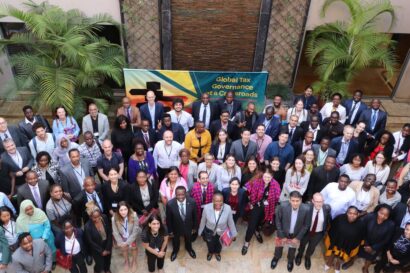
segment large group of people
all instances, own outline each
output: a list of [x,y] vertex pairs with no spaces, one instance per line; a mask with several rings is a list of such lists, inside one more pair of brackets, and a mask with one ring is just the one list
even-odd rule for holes
[[321,109],[309,85],[302,95],[295,98],[294,107],[286,109],[280,96],[275,96],[272,105],[267,105],[262,113],[257,113],[253,102],[248,102],[244,110],[232,91],[227,91],[225,97],[214,102],[206,92],[188,109],[184,109],[184,101],[176,97],[168,113],[151,90],[146,95],[147,102],[140,107],[132,106],[128,97],[123,98],[112,129],[109,124],[107,116],[99,112],[96,103],[89,104],[88,113],[79,124],[63,107],[57,107],[52,125],[43,117],[35,114],[31,106],[23,107],[24,119],[15,126],[9,125],[4,117],[0,117],[0,272],[37,273],[49,272],[66,257],[70,257],[70,273],[86,273],[88,265],[94,264],[94,273],[110,273],[112,250],[117,247],[124,259],[124,270],[136,272],[138,248],[145,249],[149,272],[163,271],[168,242],[172,242],[171,262],[177,259],[180,246],[180,237],[184,237],[185,249],[193,259],[198,258],[191,242],[201,235],[207,246],[206,259],[221,261],[222,245],[228,245],[238,237],[237,224],[247,223],[241,254],[246,256],[254,235],[258,243],[274,239],[275,247],[270,267],[276,269],[284,248],[287,248],[287,268],[289,272],[304,261],[305,270],[311,268],[311,258],[321,241],[325,247],[324,271],[334,267],[335,272],[349,268],[359,256],[365,260],[362,271],[366,273],[373,264],[375,272],[407,271],[410,267],[410,124],[404,124],[397,133],[386,130],[387,113],[382,110],[380,99],[372,99],[369,106],[362,101],[362,90],[355,91],[352,99],[345,99],[337,92]]

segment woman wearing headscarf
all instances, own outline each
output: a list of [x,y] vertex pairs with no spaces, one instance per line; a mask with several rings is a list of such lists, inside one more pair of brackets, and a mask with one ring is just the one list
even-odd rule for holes
[[56,146],[56,147],[53,152],[52,155],[53,160],[57,162],[59,166],[63,166],[70,163],[69,154],[68,156],[68,151],[74,148],[78,148],[78,144],[70,141],[67,135],[62,134],[57,137]]

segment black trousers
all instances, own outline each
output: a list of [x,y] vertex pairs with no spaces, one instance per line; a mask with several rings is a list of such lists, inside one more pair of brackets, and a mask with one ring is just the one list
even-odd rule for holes
[[180,248],[180,237],[183,236],[184,236],[185,245],[185,249],[188,251],[192,251],[192,233],[189,232],[185,234],[174,234],[174,236],[172,240],[173,248],[173,252],[178,253]]
[[97,252],[93,251],[92,250],[92,255],[95,263],[94,266],[94,272],[97,273],[110,271],[111,261],[111,254],[110,254],[106,256],[101,256],[101,254]]
[[258,229],[263,222],[264,218],[264,206],[254,206],[250,213],[247,230],[246,233],[245,238],[245,242],[250,242],[251,239],[256,230],[260,230]]
[[[296,248],[293,248],[289,247],[288,250],[288,254],[287,256],[288,262],[293,262],[295,258]],[[275,247],[274,256],[274,258],[279,259],[282,257],[283,247]],[[290,235],[289,235],[288,239],[292,239],[296,236]]]
[[160,269],[162,269],[164,265],[164,261],[165,257],[163,258],[159,258],[155,255],[147,251],[146,251],[148,267],[149,272],[155,272],[155,266],[157,263],[157,268]]
[[318,232],[311,235],[308,233],[304,236],[300,242],[300,245],[298,251],[298,255],[302,256],[305,250],[306,246],[307,244],[308,246],[306,250],[305,257],[310,258],[313,254],[317,246],[321,241],[323,239],[324,233],[322,232]]
[[77,254],[72,256],[72,266],[70,269],[70,273],[87,273],[87,268],[85,262],[85,257],[81,252]]
[[220,254],[221,250],[222,250],[222,246],[219,239],[220,237],[220,236],[216,234],[217,235],[213,236],[211,241],[209,242],[205,242],[207,243],[208,253],[216,254]]
[[169,168],[162,168],[158,166],[157,165],[158,180],[159,178],[158,182],[159,181],[158,186],[158,188],[160,184],[165,177],[169,170]]

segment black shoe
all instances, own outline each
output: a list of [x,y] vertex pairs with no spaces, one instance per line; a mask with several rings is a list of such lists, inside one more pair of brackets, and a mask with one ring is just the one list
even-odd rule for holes
[[250,246],[245,246],[245,244],[242,248],[242,252],[241,250],[242,255],[246,255],[248,250],[248,247]]
[[271,262],[271,269],[275,269],[278,263],[279,259],[278,259],[274,257]]
[[86,257],[86,261],[87,265],[91,266],[93,262],[93,260],[92,256],[88,255]]
[[306,257],[305,255],[305,266],[306,270],[310,270],[311,266],[311,261],[310,257]]
[[219,254],[215,254],[215,257],[218,262],[222,261],[221,260],[221,255]]
[[342,267],[343,270],[346,270],[354,264],[354,260],[352,258],[351,260],[343,264]]
[[196,254],[194,250],[190,250],[189,252],[188,250],[188,254],[194,259],[196,259]]
[[255,233],[255,236],[257,240],[259,243],[263,243],[263,239],[261,234],[259,233]]
[[207,260],[210,261],[211,261],[212,257],[212,255],[213,254],[209,253],[207,255]]
[[302,265],[301,264],[302,256],[301,255],[297,255],[295,259],[295,264],[298,266]]
[[53,262],[52,265],[52,270],[54,271],[56,267],[57,263],[55,262]]
[[294,263],[292,262],[288,262],[287,267],[288,272],[292,272],[294,265]]
[[172,252],[170,257],[171,261],[174,261],[177,257],[177,253],[176,252]]

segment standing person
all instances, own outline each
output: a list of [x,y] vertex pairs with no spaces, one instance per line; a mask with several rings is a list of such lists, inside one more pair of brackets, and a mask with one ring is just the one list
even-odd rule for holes
[[276,117],[278,118],[280,123],[285,122],[286,122],[287,108],[282,102],[283,102],[283,99],[281,95],[275,95],[273,100],[273,104],[270,104],[266,106],[263,112],[265,113],[267,108],[269,107],[273,107],[274,112],[275,116]]
[[381,152],[378,152],[373,160],[366,163],[365,169],[365,173],[367,174],[371,173],[376,175],[376,185],[374,185],[380,189],[385,186],[387,180],[390,172],[390,168],[387,164],[387,159],[386,159],[384,151],[379,151]]
[[175,163],[179,158],[179,152],[182,148],[181,144],[173,140],[173,134],[170,130],[163,133],[163,140],[157,142],[154,149],[153,155],[155,162],[155,166],[157,166],[158,177],[159,181],[162,181],[169,170]]
[[313,150],[311,149],[307,149],[303,154],[303,156],[305,160],[305,167],[308,172],[311,173],[316,166],[316,161]]
[[86,159],[92,169],[94,174],[97,173],[97,161],[101,156],[102,155],[100,147],[94,139],[93,134],[89,131],[87,131],[83,133],[84,139],[84,143],[83,143],[77,148],[80,152],[81,157]]
[[372,99],[370,108],[367,109],[362,112],[359,118],[359,121],[363,121],[366,125],[365,130],[368,134],[368,139],[373,139],[379,136],[380,133],[384,130],[385,130],[387,119],[387,115],[385,111],[380,110],[381,103],[380,99]]
[[233,155],[236,159],[239,166],[243,167],[244,166],[246,161],[248,161],[251,156],[256,156],[257,150],[257,145],[254,141],[250,141],[251,132],[248,128],[243,128],[241,134],[241,139],[239,139],[233,142],[229,153]]
[[275,112],[273,107],[269,105],[266,109],[265,113],[260,114],[253,129],[253,132],[256,132],[256,130],[259,125],[263,125],[264,127],[264,133],[268,136],[273,140],[277,140],[278,135],[280,130],[281,122],[280,118],[275,116]]
[[201,121],[197,121],[195,124],[195,128],[187,133],[185,137],[184,145],[190,152],[190,159],[197,163],[201,163],[204,159],[204,155],[210,152],[211,147],[212,143],[212,139],[210,133],[205,128],[205,124]]
[[50,134],[46,132],[46,127],[41,123],[37,122],[33,124],[32,128],[35,133],[35,134],[28,144],[33,158],[36,158],[36,156],[39,152],[44,151],[48,152],[50,154],[52,153],[56,146],[55,142],[54,137],[51,132]]
[[310,176],[308,184],[307,189],[304,195],[306,198],[306,200],[311,200],[314,194],[321,191],[330,183],[338,180],[340,173],[339,169],[336,166],[336,158],[332,156],[328,156],[325,161],[324,165],[314,168]]
[[225,188],[222,192],[224,200],[224,203],[229,205],[230,206],[232,210],[233,218],[235,225],[239,217],[243,216],[245,210],[245,206],[247,202],[247,198],[246,191],[242,188],[240,186],[240,182],[238,178],[234,177],[229,181],[229,188]]
[[324,130],[324,135],[332,139],[337,137],[343,135],[343,130],[345,125],[341,122],[339,120],[340,115],[337,111],[330,113],[330,117],[324,119],[322,124],[323,132]]
[[148,180],[148,176],[146,172],[140,169],[136,174],[136,183],[131,184],[128,190],[126,199],[134,211],[140,216],[144,215],[147,216],[151,212],[156,209],[158,209],[158,201],[159,195],[158,188],[157,184],[151,184]]
[[158,129],[158,125],[164,113],[164,109],[163,104],[155,101],[156,97],[154,91],[150,90],[148,90],[146,94],[146,97],[147,103],[142,105],[140,108],[141,116],[142,119],[144,119],[148,120],[150,124],[150,128],[155,129],[153,130]]
[[178,186],[176,189],[176,197],[168,202],[166,206],[166,218],[168,230],[169,234],[173,234],[172,245],[173,243],[173,250],[170,258],[173,262],[177,257],[179,251],[180,245],[180,237],[184,236],[185,248],[190,256],[194,259],[196,259],[196,254],[192,247],[193,235],[196,231],[197,223],[197,214],[196,205],[195,200],[191,198],[186,196],[187,194],[186,188],[182,186]]
[[20,130],[26,137],[29,140],[35,137],[35,130],[33,130],[33,127],[35,123],[37,123],[42,124],[44,129],[49,133],[52,132],[51,128],[47,120],[42,115],[36,114],[35,115],[31,105],[25,105],[22,109],[25,118],[18,123],[18,127]]
[[50,154],[44,151],[43,152],[39,152],[36,157],[36,162],[32,170],[37,173],[38,177],[43,180],[47,180],[50,186],[54,184],[61,184],[60,171],[58,164],[52,160]]
[[165,208],[167,201],[168,203],[171,199],[175,198],[175,193],[176,189],[178,186],[182,186],[186,188],[188,187],[186,182],[184,178],[182,177],[178,167],[173,166],[169,170],[168,174],[167,175],[162,181],[160,185],[160,193],[161,201]]
[[329,270],[330,267],[334,266],[335,272],[340,273],[340,269],[342,262],[349,265],[349,262],[357,256],[362,241],[365,237],[365,227],[364,222],[359,220],[359,212],[357,208],[351,205],[347,210],[347,212],[339,215],[335,218],[325,239],[325,245],[326,249],[325,256],[325,271]]
[[308,186],[310,174],[305,168],[305,161],[303,156],[296,158],[294,163],[292,167],[287,170],[285,180],[281,194],[280,199],[281,202],[289,200],[289,196],[291,192],[296,191],[300,193],[303,196]]
[[221,254],[222,246],[220,241],[220,237],[226,229],[229,229],[233,240],[237,235],[237,231],[233,220],[233,216],[231,208],[229,205],[223,203],[223,195],[220,192],[214,193],[212,203],[205,205],[203,211],[199,228],[198,233],[202,235],[206,242],[208,250],[207,259],[209,262],[214,254],[217,261],[221,261]]
[[352,138],[354,129],[350,125],[346,125],[344,128],[343,132],[343,136],[338,137],[334,138],[331,142],[330,147],[336,151],[336,161],[338,166],[342,166],[344,164],[348,163],[351,159],[352,154],[357,152],[358,147],[358,143],[354,140]]
[[274,178],[274,179],[279,183],[281,190],[285,181],[286,172],[283,167],[282,169],[280,166],[280,161],[279,157],[274,157],[270,162],[269,168],[272,173]]
[[8,126],[8,124],[5,118],[1,117],[0,118],[0,153],[3,153],[5,150],[4,145],[4,141],[9,138],[13,140],[13,141],[17,147],[25,147],[27,146],[28,140],[26,137],[17,127],[13,126]]
[[114,216],[115,212],[118,210],[120,202],[125,200],[128,188],[127,186],[127,182],[122,180],[117,170],[113,168],[109,171],[108,176],[109,180],[101,186],[101,191],[103,199],[103,206],[105,214],[110,217]]
[[352,139],[357,141],[358,145],[358,149],[357,152],[359,153],[363,153],[366,143],[367,137],[367,133],[365,130],[366,124],[362,121],[358,121],[360,122],[357,122],[354,128],[353,138]]
[[291,116],[294,115],[298,116],[298,125],[307,120],[308,114],[308,112],[304,106],[304,102],[301,100],[299,100],[294,103],[294,107],[288,109],[287,114],[287,121],[289,122]]
[[311,150],[313,145],[313,133],[309,131],[305,133],[304,138],[303,140],[300,140],[296,142],[293,144],[295,155],[295,157],[297,157],[302,154],[304,154],[307,150]]
[[0,260],[0,272],[4,273],[7,272],[8,265],[11,263],[11,253],[9,245],[7,238],[5,234],[4,227],[2,228],[0,228],[0,255],[1,253]]
[[69,140],[68,136],[64,135],[59,135],[56,140],[56,147],[53,151],[51,155],[54,161],[57,162],[60,167],[63,167],[70,163],[69,151],[73,149],[78,149],[79,145],[76,143]]
[[52,128],[53,133],[56,139],[58,136],[62,134],[66,135],[71,142],[77,142],[79,137],[80,129],[76,121],[73,116],[68,115],[68,114],[66,110],[63,106],[58,106],[55,110],[56,117],[53,121]]
[[233,154],[228,154],[225,161],[221,166],[218,171],[217,176],[217,181],[216,185],[218,190],[221,191],[225,188],[229,187],[229,182],[232,177],[236,177],[241,180],[241,171],[240,167],[236,164],[236,160]]
[[264,154],[268,146],[272,141],[272,138],[268,135],[265,134],[265,125],[261,124],[260,124],[256,126],[256,130],[254,134],[251,135],[250,140],[256,143],[257,145],[257,152],[256,157],[259,163],[263,163],[264,161]]
[[[138,255],[137,240],[138,234],[140,233],[139,220],[136,213],[133,211],[125,201],[118,202],[118,210],[114,214],[112,218],[113,237],[115,241],[115,245],[120,249],[124,258],[124,262],[125,266],[124,270],[127,271],[131,268],[135,272],[137,268],[137,253]],[[130,263],[129,256],[130,251],[133,258]]]
[[[339,215],[344,214],[350,206],[354,206],[356,202],[356,195],[352,188],[348,187],[350,183],[350,179],[347,175],[343,174],[339,176],[338,183],[334,182],[327,184],[320,193],[322,194],[325,204],[331,205],[331,214],[333,220]],[[343,198],[339,197],[343,196]]]
[[0,192],[4,193],[10,201],[11,197],[15,194],[15,177],[10,173],[8,169],[9,168],[8,166],[3,164],[2,159],[0,156],[0,175],[1,179],[0,188]]
[[320,142],[320,144],[313,144],[312,149],[317,160],[316,165],[320,166],[324,165],[325,161],[328,156],[336,157],[336,151],[333,149],[329,147],[330,143],[330,138],[326,137],[323,137]]
[[331,98],[332,98],[332,101],[325,104],[320,111],[322,115],[323,119],[330,117],[331,113],[336,111],[340,114],[339,119],[340,122],[344,124],[346,120],[346,108],[341,104],[342,96],[340,93],[334,93]]
[[205,205],[211,203],[213,195],[216,190],[216,189],[213,183],[210,183],[209,176],[208,172],[204,171],[199,171],[198,176],[198,181],[194,183],[194,185],[191,190],[190,193],[191,196],[195,201],[197,213],[196,214],[198,219],[197,223],[199,223],[201,219],[203,209]]
[[143,119],[141,122],[141,128],[138,129],[134,131],[134,135],[138,140],[142,140],[144,143],[148,152],[152,153],[154,149],[155,145],[157,141],[157,135],[154,129],[153,130],[150,126],[149,120]]
[[359,181],[363,180],[366,173],[364,166],[363,168],[364,159],[363,155],[354,153],[350,158],[349,162],[345,164],[340,167],[340,174],[347,174],[350,178],[352,180],[359,180]]
[[323,127],[320,125],[321,121],[317,115],[312,115],[314,116],[311,116],[309,121],[304,122],[300,125],[303,130],[305,136],[307,132],[312,132],[313,134],[313,143],[317,144],[320,143],[321,140],[325,133],[325,131]]
[[171,120],[171,116],[169,114],[165,113],[162,117],[161,121],[158,125],[157,134],[157,139],[162,139],[163,137],[163,133],[166,131],[172,131],[174,136],[174,140],[181,144],[183,144],[185,137],[184,129],[183,128],[180,124],[172,122]]
[[393,133],[393,136],[395,140],[394,149],[392,156],[392,176],[396,173],[397,169],[403,164],[406,152],[405,150],[407,145],[403,145],[405,142],[408,143],[410,139],[410,123],[407,123],[403,125],[401,130]]
[[292,146],[291,146],[289,142],[288,144],[289,134],[285,132],[281,132],[279,135],[279,140],[275,141],[268,145],[264,155],[265,165],[269,165],[269,161],[273,159],[275,157],[279,157],[280,161],[280,167],[286,170],[290,167],[294,160],[294,150]]
[[[287,259],[288,259],[287,268],[290,273],[293,269],[296,250],[296,246],[300,244],[300,242],[305,234],[309,229],[311,222],[311,216],[309,206],[302,203],[302,195],[296,191],[290,193],[289,202],[283,202],[276,209],[276,213],[275,221],[277,229],[277,236],[274,256],[271,262],[271,269],[275,269],[282,254],[284,245],[289,244]],[[290,243],[285,243],[289,241],[290,239]]]
[[26,183],[20,186],[17,190],[17,202],[19,206],[23,200],[31,200],[35,204],[37,208],[45,210],[46,204],[49,198],[49,184],[46,180],[42,180],[38,178],[38,174],[31,170],[27,172],[25,179]]
[[133,152],[132,147],[134,136],[131,125],[130,121],[125,115],[121,115],[115,118],[114,128],[111,133],[111,139],[113,146],[113,150],[117,153],[121,154],[124,160],[125,164],[127,164],[130,157]]
[[64,195],[62,188],[59,184],[53,184],[50,188],[50,193],[51,197],[48,201],[45,207],[45,211],[49,220],[51,223],[51,228],[55,235],[63,232],[64,228],[64,222],[67,220],[72,218],[72,207],[71,200],[69,201]]
[[22,272],[29,273],[37,273],[52,272],[52,261],[53,259],[51,250],[43,240],[39,239],[34,239],[28,232],[24,232],[19,235],[18,239],[18,243],[19,247],[12,255],[13,267],[18,273]]
[[342,103],[346,110],[346,119],[345,124],[354,126],[357,122],[362,112],[367,109],[367,105],[363,102],[362,101],[363,91],[361,90],[356,90],[353,95],[353,99],[348,99],[346,100]]
[[222,164],[229,153],[231,146],[232,143],[230,139],[226,130],[224,129],[220,129],[215,137],[211,146],[211,148],[210,152],[214,157],[216,161],[220,164]]
[[359,211],[359,216],[365,215],[374,211],[374,210],[378,204],[380,194],[378,189],[374,185],[377,177],[373,174],[367,174],[363,181],[352,181],[348,186],[355,191],[356,197],[356,206]]
[[235,92],[231,91],[227,91],[225,95],[225,98],[220,99],[218,102],[218,109],[221,114],[223,110],[227,110],[228,111],[230,116],[229,119],[232,119],[236,114],[242,110],[242,106],[241,102],[235,99]]
[[130,120],[132,128],[136,127],[140,127],[141,123],[141,117],[140,110],[136,107],[131,105],[130,100],[128,97],[123,97],[122,100],[122,106],[117,109],[116,117],[117,116],[123,115],[125,116]]
[[215,163],[215,159],[213,155],[208,153],[204,155],[204,162],[200,163],[197,170],[198,174],[202,171],[208,172],[207,173],[209,177],[209,182],[210,182],[214,185],[216,185],[217,179],[217,174],[220,167],[219,165]]
[[304,93],[301,95],[300,96],[296,96],[293,103],[296,104],[296,102],[301,101],[304,103],[304,109],[305,109],[309,110],[313,104],[316,104],[317,102],[316,98],[313,95],[313,88],[311,85],[307,85],[304,90]]
[[240,187],[243,187],[247,183],[253,178],[260,174],[260,168],[258,163],[255,157],[253,156],[248,159],[249,160],[245,163],[240,183]]
[[293,145],[295,143],[303,138],[304,134],[303,130],[298,124],[298,120],[299,120],[298,116],[294,115],[291,115],[289,119],[289,123],[285,125],[282,125],[280,129],[280,132],[284,132],[288,134],[289,136],[289,143]]
[[107,139],[110,130],[109,125],[108,119],[106,115],[102,113],[100,113],[95,103],[90,103],[88,106],[88,113],[90,113],[83,117],[82,122],[82,129],[84,132],[87,131],[93,132],[94,138],[98,140],[100,143],[106,139]]
[[1,228],[4,232],[4,236],[5,236],[8,242],[8,247],[12,253],[13,252],[18,248],[18,235],[16,231],[16,224],[14,220],[14,215],[12,211],[9,207],[4,206],[0,206],[0,216]]
[[379,203],[388,205],[393,209],[395,209],[396,205],[401,202],[402,196],[401,198],[401,194],[397,191],[398,187],[398,185],[397,181],[393,179],[390,179],[386,181],[386,186],[384,192],[381,193],[379,199]]
[[369,144],[367,146],[364,151],[364,153],[366,157],[366,162],[374,159],[377,153],[381,151],[384,151],[386,158],[387,163],[390,164],[391,161],[394,148],[394,140],[395,142],[393,135],[388,131],[383,131],[378,134],[378,135],[376,139],[371,140]]
[[103,181],[101,182],[108,181],[108,173],[110,169],[115,168],[118,172],[120,177],[122,177],[124,172],[124,161],[123,157],[119,154],[113,151],[113,146],[111,141],[107,139],[103,141],[102,145],[103,153],[101,157],[97,160],[97,164],[98,174],[101,178]]
[[86,209],[88,204],[93,203],[102,212],[104,211],[103,202],[103,198],[100,192],[96,190],[97,184],[93,177],[85,177],[83,184],[83,190],[81,190],[79,194],[77,194],[73,200],[73,205],[78,225],[80,225],[81,219],[85,225],[89,219],[89,215]]
[[136,174],[141,170],[145,171],[149,175],[148,179],[152,182],[157,178],[157,174],[155,161],[151,153],[145,150],[146,149],[144,143],[140,140],[135,140],[133,147],[134,152],[129,159],[128,164],[128,183],[133,184],[136,182]]
[[300,245],[298,249],[298,253],[295,259],[295,263],[298,267],[300,264],[307,245],[308,245],[305,255],[305,260],[304,265],[306,270],[310,270],[311,266],[311,257],[314,253],[315,249],[322,240],[327,230],[327,228],[330,224],[331,217],[330,213],[331,209],[330,205],[324,204],[323,196],[318,192],[313,195],[312,204],[309,204],[309,215],[311,215],[311,224],[307,232],[300,241]]
[[273,178],[271,171],[264,171],[262,178],[258,178],[250,181],[245,185],[250,201],[250,207],[251,209],[244,244],[242,248],[242,255],[246,255],[249,247],[250,241],[254,235],[259,243],[264,242],[260,233],[260,227],[265,224],[273,225],[275,209],[279,200],[280,192],[280,186]]
[[190,128],[194,126],[194,120],[191,114],[183,110],[184,106],[184,101],[180,98],[175,98],[172,104],[173,108],[174,109],[167,113],[171,116],[171,121],[180,125],[181,125],[184,130],[184,133],[187,134]]
[[218,137],[217,136],[217,132],[218,132],[222,129],[224,129],[227,133],[230,139],[235,140],[237,135],[235,131],[235,125],[229,118],[230,116],[228,110],[223,110],[220,115],[220,119],[218,120],[214,120],[211,124],[209,128],[210,133],[212,138]]
[[209,130],[211,122],[218,118],[218,111],[216,105],[215,106],[213,102],[210,102],[210,97],[208,93],[202,93],[201,95],[201,99],[202,100],[193,102],[192,107],[192,115],[195,123],[196,122],[200,120],[200,121],[204,122],[205,128]]
[[175,165],[179,168],[181,175],[187,183],[187,190],[190,191],[194,183],[194,182],[197,178],[197,164],[193,161],[189,159],[190,157],[190,153],[188,149],[184,148],[180,150],[179,155],[180,161],[177,161]]
[[85,245],[84,240],[84,236],[83,231],[79,228],[74,227],[74,223],[69,220],[65,220],[63,224],[63,232],[58,234],[56,238],[56,245],[59,250],[63,256],[71,255],[72,264],[70,269],[70,273],[87,273],[87,269],[85,261],[85,258],[87,254]]
[[253,131],[252,130],[256,124],[258,118],[258,114],[255,111],[255,103],[253,102],[248,102],[246,110],[240,111],[236,113],[233,119],[233,121],[236,125],[236,126],[240,131],[242,128],[246,128],[250,131]]
[[308,115],[307,122],[310,122],[314,116],[316,116],[318,117],[318,121],[321,125],[323,119],[321,113],[319,112],[319,108],[318,103],[313,103],[308,111]]

